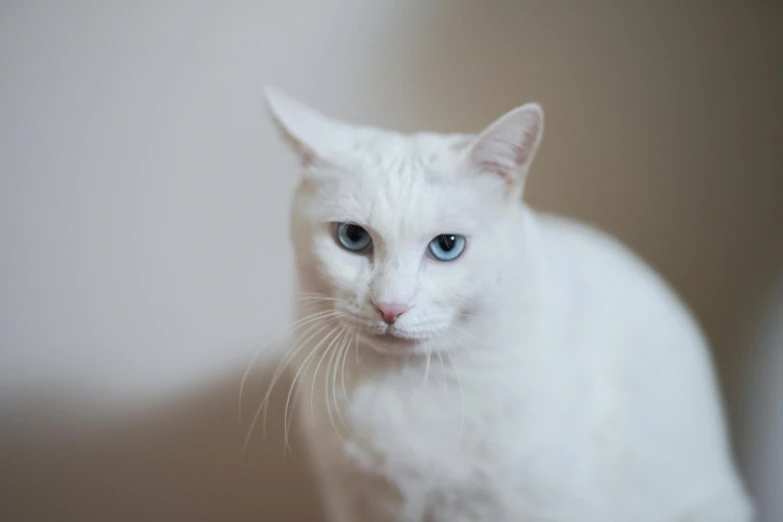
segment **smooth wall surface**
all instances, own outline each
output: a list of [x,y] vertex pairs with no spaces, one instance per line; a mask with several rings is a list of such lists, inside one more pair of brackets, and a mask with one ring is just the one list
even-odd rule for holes
[[[247,424],[237,425],[239,381],[250,360],[289,319],[291,263],[286,224],[288,199],[296,181],[294,163],[270,126],[261,96],[263,84],[273,83],[333,116],[405,130],[476,131],[515,105],[535,99],[544,105],[548,126],[527,193],[530,204],[590,221],[620,237],[663,273],[692,307],[712,340],[735,431],[755,418],[738,398],[752,354],[745,337],[755,306],[783,264],[783,119],[781,115],[783,10],[771,2],[651,3],[625,6],[568,2],[375,1],[339,0],[276,2],[30,2],[9,0],[0,4],[0,519],[18,521],[193,520],[254,521],[317,520],[318,509],[301,450],[283,457],[281,400],[272,400],[266,450],[259,433],[244,461],[239,455]],[[254,369],[245,399],[248,414],[259,402],[271,372],[264,361]],[[284,399],[288,383],[282,382],[275,397]]]

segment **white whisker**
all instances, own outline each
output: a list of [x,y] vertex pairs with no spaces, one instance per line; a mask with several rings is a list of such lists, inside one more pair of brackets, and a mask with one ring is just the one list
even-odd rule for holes
[[[318,326],[317,324],[304,331],[301,337],[296,341],[290,354],[281,366],[277,379],[279,379],[287,368],[290,363],[294,360],[296,356],[306,348],[312,339],[313,339],[323,331],[327,327],[329,322],[340,317],[339,315],[329,316],[323,321],[327,321],[316,331],[305,338],[304,336]],[[264,440],[266,440],[266,433],[268,404],[269,398],[267,397],[263,412],[262,435]],[[273,381],[272,386],[277,382]]]
[[248,376],[255,362],[262,353],[277,340],[281,340],[287,336],[290,335],[300,328],[312,322],[336,312],[330,311],[323,311],[314,313],[303,317],[294,322],[288,329],[277,337],[263,345],[260,349],[256,351],[244,373],[240,385],[238,403],[238,421],[241,426],[242,414],[242,402],[245,384]]
[[431,364],[432,350],[428,348],[430,344],[429,340],[426,344],[427,348],[427,357],[424,375],[422,382],[417,388],[413,395],[412,395],[411,399],[415,398],[426,386],[428,383],[428,378]]
[[347,361],[351,346],[355,343],[358,343],[358,334],[354,334],[354,337],[349,342],[344,351],[341,367],[341,379],[344,399],[350,410],[350,402],[347,393],[345,378],[346,366],[346,361]]
[[447,370],[440,350],[436,350],[435,352],[438,357],[440,361],[443,375],[444,389],[444,396],[448,396],[448,392],[447,387],[448,381]]
[[301,296],[296,298],[296,302],[313,302],[317,303],[326,302],[338,302],[347,303],[348,301],[344,299],[331,297],[321,296]]
[[325,337],[321,339],[305,358],[296,372],[292,381],[291,387],[290,387],[286,401],[284,415],[284,423],[286,427],[284,434],[284,450],[287,448],[289,452],[291,450],[288,439],[289,436],[287,419],[293,390],[301,373],[307,366],[310,360],[318,351],[321,345],[335,332],[342,327],[338,326],[330,331]]
[[[318,329],[308,338],[306,342],[297,343],[293,349],[280,361],[270,384],[261,403],[255,412],[244,443],[242,454],[244,455],[247,449],[248,444],[262,411],[264,412],[263,423],[263,439],[266,440],[266,418],[267,406],[274,387],[284,372],[287,366],[295,357],[298,353],[306,347],[306,343],[326,328],[326,324],[320,325],[317,323],[305,330],[305,334],[315,329]],[[331,315],[327,318],[331,319]],[[325,318],[317,318],[322,320]]]
[[[311,414],[314,420],[315,418],[314,406],[315,387],[317,375],[321,365],[335,343],[339,339],[345,331],[345,327],[343,326],[340,331],[331,341],[325,349],[317,364],[312,377],[312,381],[310,398],[311,408]],[[326,398],[328,409],[328,394]],[[327,370],[327,380],[328,378],[328,368]]]
[[474,340],[483,348],[488,351],[488,348],[486,344],[480,339],[473,334],[468,330],[464,328],[454,325],[454,328],[458,330],[461,333],[469,336]]
[[[333,361],[336,353],[341,347],[347,335],[344,329],[341,333],[343,336],[333,351],[330,357],[330,361],[327,365],[327,372],[325,380],[325,385],[324,387],[327,413],[331,424],[335,433],[342,442],[342,436],[336,425],[332,411],[332,407],[330,403],[329,380],[330,375],[329,368]],[[336,394],[334,394],[335,398],[335,402],[334,404],[338,411],[339,416],[339,406],[336,400]],[[342,420],[341,415],[340,418]]]
[[301,381],[296,384],[294,388],[294,393],[292,401],[291,409],[291,413],[285,421],[284,428],[284,432],[286,431],[290,433],[291,427],[296,416],[296,409],[299,402],[299,398],[303,385]]
[[[459,371],[455,363],[454,359],[448,346],[444,346],[446,354],[450,361],[454,373],[457,378],[460,395],[461,408],[460,423],[460,432],[458,442],[461,441],[463,433],[464,428],[465,408],[464,391]],[[453,339],[457,338],[451,334]]]
[[[332,359],[334,359],[334,365],[332,377],[332,392],[335,408],[338,418],[343,426],[348,431],[348,427],[343,418],[340,411],[339,401],[337,395],[337,372],[340,358],[347,349],[350,344],[353,327],[347,331],[347,332],[335,353],[330,360],[330,366],[332,363]],[[343,374],[343,376],[343,386],[345,383]]]

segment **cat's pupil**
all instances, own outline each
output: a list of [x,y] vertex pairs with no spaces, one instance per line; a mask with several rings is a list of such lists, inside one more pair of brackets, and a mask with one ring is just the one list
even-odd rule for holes
[[363,238],[366,233],[364,229],[358,226],[354,225],[348,225],[345,230],[345,234],[351,242],[358,242]]
[[456,236],[452,235],[440,235],[438,238],[438,242],[441,249],[447,252],[451,250],[456,242]]

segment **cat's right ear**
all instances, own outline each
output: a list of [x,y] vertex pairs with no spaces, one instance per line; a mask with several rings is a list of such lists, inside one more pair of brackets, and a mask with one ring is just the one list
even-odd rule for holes
[[543,109],[537,103],[528,103],[513,110],[498,119],[479,135],[467,151],[470,165],[479,171],[491,174],[504,181],[516,198],[523,192],[529,170],[540,144],[543,132]]
[[336,131],[337,124],[319,112],[294,99],[274,87],[267,86],[264,90],[267,103],[274,122],[283,138],[297,155],[303,167],[307,167],[326,163]]

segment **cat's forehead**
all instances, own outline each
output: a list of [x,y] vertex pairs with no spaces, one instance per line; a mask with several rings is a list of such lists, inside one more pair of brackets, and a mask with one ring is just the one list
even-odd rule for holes
[[436,171],[447,169],[452,165],[471,138],[469,135],[425,133],[404,134],[381,130],[371,129],[353,135],[350,151],[345,151],[356,165],[394,171],[419,168],[426,170]]
[[424,236],[448,232],[468,233],[475,225],[480,206],[474,193],[457,171],[460,151],[466,141],[464,135],[445,136],[428,134],[408,135],[389,135],[366,135],[355,143],[347,159],[350,166],[326,187],[329,212],[336,219],[355,222],[389,236]]

